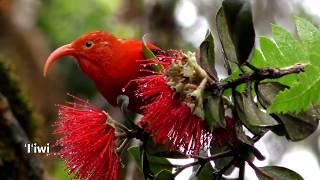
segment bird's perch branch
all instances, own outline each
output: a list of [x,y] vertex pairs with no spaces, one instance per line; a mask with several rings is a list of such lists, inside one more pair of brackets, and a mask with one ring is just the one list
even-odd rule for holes
[[[224,89],[232,88],[249,81],[261,81],[267,79],[276,79],[289,74],[304,72],[304,69],[305,65],[301,64],[296,64],[294,65],[289,67],[283,68],[265,68],[257,69],[256,71],[252,72],[246,72],[240,75],[237,79],[231,80],[225,83],[218,85],[221,88]],[[216,87],[217,85],[218,84],[212,84],[212,87]]]

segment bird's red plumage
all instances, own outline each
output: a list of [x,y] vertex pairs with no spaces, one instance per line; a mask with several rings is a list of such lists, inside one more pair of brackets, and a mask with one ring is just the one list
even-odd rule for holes
[[[133,80],[144,74],[139,70],[141,69],[139,61],[144,59],[143,51],[142,46],[142,41],[138,40],[122,40],[118,48],[114,52],[114,57],[109,60],[107,64],[103,68],[99,69],[100,73],[105,75],[103,77],[99,77],[95,80],[97,87],[102,94],[113,106],[116,102],[115,96],[116,98],[120,94],[124,94],[132,96],[132,92],[130,86],[129,86],[124,93],[122,90],[131,80]],[[149,44],[149,48],[157,48],[153,45]]]
[[[85,34],[80,37],[71,43],[60,48],[53,52],[49,57],[45,65],[44,72],[46,74],[49,67],[54,61],[64,56],[72,56],[77,59],[83,72],[94,81],[99,92],[113,105],[115,105],[117,96],[123,94],[122,89],[132,80],[137,78],[141,75],[139,59],[140,60],[144,59],[142,44],[142,40],[124,40],[116,37],[109,33],[98,31]],[[135,97],[131,94],[134,92],[129,89],[124,93],[130,97]],[[146,45],[151,49],[160,49],[152,44]]]

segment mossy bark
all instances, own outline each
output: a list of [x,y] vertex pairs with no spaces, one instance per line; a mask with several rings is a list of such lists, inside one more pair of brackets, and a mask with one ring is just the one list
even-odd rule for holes
[[26,100],[26,99],[21,92],[20,88],[18,86],[18,82],[12,73],[11,74],[9,68],[0,58],[0,93],[4,96],[6,97],[10,104],[10,108],[14,115],[17,119],[22,127],[30,138],[33,139],[36,128],[36,120],[33,115],[31,109]]
[[0,179],[45,179],[44,171],[40,162],[33,154],[27,154],[24,144],[31,143],[29,139],[33,139],[36,126],[36,121],[32,114],[31,109],[26,100],[19,89],[17,81],[12,77],[8,68],[0,60]]

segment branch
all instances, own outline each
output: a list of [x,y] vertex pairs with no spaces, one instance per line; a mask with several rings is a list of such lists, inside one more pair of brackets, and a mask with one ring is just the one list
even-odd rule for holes
[[177,171],[172,175],[176,176],[180,173],[185,169],[196,165],[200,165],[202,166],[211,161],[225,157],[232,156],[233,154],[233,152],[231,151],[225,151],[227,152],[223,152],[212,156],[207,157],[191,156],[194,158],[198,159],[198,160],[191,163],[186,164],[181,166],[178,166]]
[[[276,79],[289,74],[304,72],[304,69],[305,65],[301,64],[296,64],[294,65],[289,67],[283,68],[265,68],[257,69],[256,71],[252,72],[246,72],[240,75],[237,79],[231,80],[225,83],[219,85],[223,89],[233,88],[241,84],[245,83],[249,81],[261,81],[267,79]],[[217,85],[212,83],[211,87],[216,87]]]

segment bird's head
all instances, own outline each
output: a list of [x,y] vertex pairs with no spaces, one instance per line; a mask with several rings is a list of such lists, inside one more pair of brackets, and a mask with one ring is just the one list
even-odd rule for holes
[[83,35],[78,38],[69,44],[60,47],[50,54],[45,64],[43,72],[45,77],[46,76],[50,67],[51,67],[53,63],[65,56],[71,56],[77,59],[83,71],[89,75],[101,66],[108,62],[107,60],[112,58],[114,50],[115,50],[120,42],[116,37],[109,33],[100,31],[90,32]]

